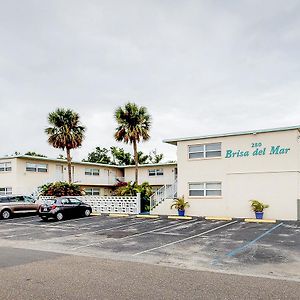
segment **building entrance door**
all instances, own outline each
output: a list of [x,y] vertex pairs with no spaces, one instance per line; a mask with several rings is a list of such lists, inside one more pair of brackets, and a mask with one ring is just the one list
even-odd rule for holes
[[56,165],[56,180],[58,181],[62,181],[64,180],[63,171],[63,165]]

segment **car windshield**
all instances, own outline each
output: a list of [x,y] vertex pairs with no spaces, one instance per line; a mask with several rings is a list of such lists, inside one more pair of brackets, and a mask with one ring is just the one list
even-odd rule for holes
[[56,199],[48,199],[50,200],[46,200],[44,201],[45,205],[51,205],[55,203],[56,203]]

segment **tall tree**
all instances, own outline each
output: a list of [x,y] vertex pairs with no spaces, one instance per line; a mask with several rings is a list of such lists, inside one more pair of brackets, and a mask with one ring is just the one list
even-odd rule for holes
[[151,122],[151,118],[148,113],[147,108],[143,106],[139,107],[134,103],[129,102],[123,107],[118,107],[115,112],[115,118],[118,125],[115,132],[114,136],[117,141],[122,141],[127,144],[129,143],[133,145],[134,156],[135,166],[135,182],[138,183],[138,155],[137,144],[141,141],[147,141],[150,137],[149,133]]
[[96,147],[96,149],[88,154],[88,158],[87,159],[83,159],[83,162],[103,163],[104,164],[111,164],[111,159],[109,155],[109,150],[106,148],[104,148]]
[[118,165],[130,165],[132,161],[132,157],[130,153],[123,150],[125,149],[122,148],[113,146],[111,147],[110,147],[112,158],[112,163]]
[[[89,153],[88,154],[87,158],[82,160],[84,162],[102,163],[107,164],[123,166],[124,165],[134,165],[135,163],[134,159],[131,153],[125,151],[123,148],[119,147],[111,146],[109,149],[107,148],[96,147],[95,150]],[[159,154],[156,150],[152,150],[148,155],[143,153],[142,151],[138,151],[138,164],[146,164],[151,163],[153,164],[158,163],[163,159],[163,154]],[[60,155],[59,159],[64,159],[64,155]]]
[[48,136],[48,143],[55,148],[66,149],[68,169],[68,178],[70,184],[72,182],[71,167],[71,163],[72,159],[71,157],[70,150],[80,147],[84,138],[85,127],[80,124],[79,114],[70,109],[59,108],[52,112],[48,114],[48,121],[51,127],[46,128],[45,132]]
[[151,163],[155,164],[160,162],[163,158],[163,154],[161,152],[160,154],[156,152],[158,151],[156,149],[152,151],[151,151],[149,155],[149,159],[150,163]]
[[48,157],[42,154],[37,153],[33,151],[29,151],[24,154],[30,156],[43,157]]
[[[146,164],[148,163],[149,155],[145,154],[141,151],[138,151],[137,155],[138,157],[138,164]],[[132,159],[130,164],[133,165],[135,164],[134,158]]]

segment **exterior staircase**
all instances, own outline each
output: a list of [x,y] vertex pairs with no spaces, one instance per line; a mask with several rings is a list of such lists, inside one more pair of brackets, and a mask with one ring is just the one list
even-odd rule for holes
[[169,185],[165,185],[158,189],[150,198],[150,212],[154,209],[156,208],[167,199],[173,199],[177,197],[177,179],[173,184]]

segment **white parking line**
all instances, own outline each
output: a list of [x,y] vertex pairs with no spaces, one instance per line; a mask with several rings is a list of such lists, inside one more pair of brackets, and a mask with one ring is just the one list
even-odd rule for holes
[[21,220],[31,218],[32,220],[36,218],[38,216],[36,215],[32,216],[22,217],[11,218],[11,219],[2,220],[1,219],[0,224],[4,224],[7,223],[7,224],[11,223],[10,221],[14,222],[19,219],[23,219]]
[[[148,221],[149,222],[148,218],[147,220],[141,220],[130,224],[126,224],[118,226],[114,226],[114,227],[100,229],[95,231],[82,233],[81,234],[77,234],[74,236],[81,236],[87,234],[93,234],[97,232],[105,231],[109,231],[114,229],[118,229],[129,225],[139,224],[144,223]],[[72,248],[69,250],[75,250],[92,246],[97,245],[99,245],[99,243],[92,243],[90,244],[84,245]]]
[[182,239],[172,242],[156,247],[145,250],[134,254],[131,256],[136,256],[141,254],[153,251],[159,249],[167,247],[185,241],[198,237],[202,236],[206,234],[214,231],[219,229],[230,225],[239,222],[237,221],[232,221],[234,222],[227,223],[217,227],[215,227],[209,230],[203,232],[199,234],[195,235]]
[[27,224],[28,223],[29,224],[34,221],[40,221],[40,219],[38,218],[31,218],[33,219],[23,221],[22,219],[22,223],[26,223]]
[[[87,221],[87,218],[68,219],[67,220],[59,221],[58,223],[54,223],[57,224],[53,226],[59,226],[59,224],[68,222],[71,224],[64,224],[64,226],[72,226],[74,222],[80,222],[75,224],[82,225],[90,225],[94,224],[97,225],[97,221],[96,219],[100,220],[100,222],[104,220],[107,221],[115,223],[114,222],[114,221],[116,222],[120,221],[120,219],[116,219],[112,218],[108,219],[104,219],[103,216],[91,216],[93,217],[89,217],[90,221],[93,219],[95,220],[92,222],[86,223],[83,221]],[[131,221],[134,218],[130,218]]]
[[[29,227],[44,228],[50,228],[65,229],[66,231],[66,228],[62,228],[58,226],[51,225],[45,224],[39,224],[23,223],[10,223],[11,225],[18,226],[23,226],[23,228]],[[73,228],[67,228],[70,229],[78,229],[75,227]]]
[[90,233],[92,234],[97,232],[106,231],[106,230],[109,231],[115,229],[123,228],[124,227],[133,225],[138,224],[144,223],[145,222],[149,220],[144,220],[142,221],[138,221],[133,223],[120,225],[116,226],[114,226],[107,228],[103,228],[98,230],[85,233],[78,234],[78,236]]
[[193,222],[193,224],[199,223],[203,221],[200,220],[200,221],[191,220],[183,223],[181,222],[174,224],[155,229],[140,233],[138,233],[128,236],[121,238],[118,239],[120,240],[128,238],[140,236],[145,235],[150,233],[154,233],[164,229],[166,229],[177,226],[184,225],[188,223]]
[[174,236],[183,236],[186,234],[181,233],[177,233],[163,232],[152,232],[152,234],[159,235]]

